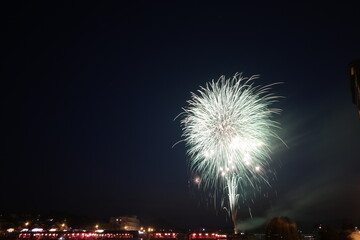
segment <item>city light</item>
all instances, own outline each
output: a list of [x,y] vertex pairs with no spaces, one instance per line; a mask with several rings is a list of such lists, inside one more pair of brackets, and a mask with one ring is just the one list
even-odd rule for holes
[[42,232],[43,230],[43,228],[34,228],[30,231],[35,232]]
[[193,234],[189,234],[189,239],[223,239],[227,238],[227,235],[226,234],[210,233],[191,233]]
[[195,185],[196,184],[200,184],[201,180],[200,177],[196,177],[194,180]]

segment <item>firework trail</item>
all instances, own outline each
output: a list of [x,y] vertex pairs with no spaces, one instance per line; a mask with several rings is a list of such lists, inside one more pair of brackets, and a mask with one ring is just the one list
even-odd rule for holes
[[249,78],[242,77],[242,74],[238,73],[233,78],[227,79],[223,76],[217,81],[213,81],[200,88],[197,93],[193,93],[188,105],[180,115],[182,117],[181,124],[183,131],[182,136],[188,150],[190,170],[201,178],[201,185],[204,189],[222,193],[227,199],[229,204],[228,209],[235,227],[238,207],[239,197],[246,198],[244,189],[250,187],[256,190],[264,182],[268,183],[267,171],[270,160],[270,140],[274,139],[280,139],[274,131],[279,127],[278,123],[272,120],[273,115],[280,113],[280,109],[269,107],[280,98],[269,91],[271,85],[262,87],[254,86],[253,80],[258,76],[253,76]]

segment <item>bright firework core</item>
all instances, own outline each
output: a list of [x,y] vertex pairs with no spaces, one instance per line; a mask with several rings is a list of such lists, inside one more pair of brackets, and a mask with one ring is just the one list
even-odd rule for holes
[[253,76],[245,79],[239,72],[231,79],[226,79],[223,75],[217,82],[213,81],[200,88],[197,94],[192,93],[192,98],[188,102],[188,107],[183,110],[181,123],[183,130],[183,137],[187,147],[190,158],[190,170],[202,178],[199,182],[206,191],[222,192],[228,201],[227,209],[233,220],[236,233],[236,219],[239,197],[246,198],[246,193],[240,189],[250,187],[255,190],[260,183],[268,182],[265,169],[269,168],[270,156],[270,141],[275,138],[280,139],[274,131],[279,127],[278,123],[272,120],[273,115],[280,113],[279,109],[269,107],[280,98],[270,93],[270,86],[261,87],[253,85],[253,81],[258,76]]

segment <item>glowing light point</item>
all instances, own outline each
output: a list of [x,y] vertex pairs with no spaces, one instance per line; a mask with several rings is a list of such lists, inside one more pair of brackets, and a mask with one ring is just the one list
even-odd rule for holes
[[201,180],[200,177],[196,177],[194,180],[195,184],[200,184]]

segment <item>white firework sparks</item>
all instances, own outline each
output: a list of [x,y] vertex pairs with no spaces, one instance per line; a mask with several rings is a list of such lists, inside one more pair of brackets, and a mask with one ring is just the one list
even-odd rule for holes
[[270,92],[270,85],[263,87],[254,86],[253,81],[258,76],[253,76],[245,79],[239,72],[231,79],[227,79],[223,76],[217,81],[213,81],[200,88],[197,94],[192,93],[192,98],[188,102],[188,106],[181,115],[183,116],[181,123],[183,130],[183,137],[187,147],[190,158],[190,167],[191,171],[201,176],[201,183],[204,188],[227,193],[230,211],[235,225],[239,194],[238,190],[250,186],[256,190],[259,183],[267,182],[266,170],[269,165],[270,142],[273,138],[280,139],[275,131],[280,125],[272,119],[273,115],[280,113],[280,109],[269,107],[280,98]]

